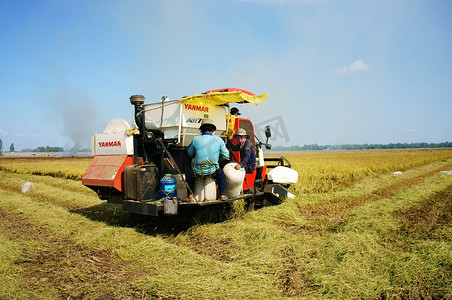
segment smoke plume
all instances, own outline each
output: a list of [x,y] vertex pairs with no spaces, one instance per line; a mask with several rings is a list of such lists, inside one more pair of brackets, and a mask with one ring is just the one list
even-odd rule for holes
[[60,129],[62,134],[70,140],[71,144],[65,146],[65,150],[72,152],[76,152],[82,149],[90,148],[90,141],[91,135],[97,131],[100,125],[96,111],[97,104],[94,100],[87,97],[79,96],[71,94],[64,94],[57,97],[55,106],[56,110],[55,116],[56,116],[57,125]]

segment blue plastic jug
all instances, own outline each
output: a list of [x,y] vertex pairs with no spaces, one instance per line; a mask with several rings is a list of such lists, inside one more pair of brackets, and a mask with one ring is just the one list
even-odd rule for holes
[[160,181],[160,194],[161,198],[170,198],[177,197],[177,180],[170,174],[166,174]]

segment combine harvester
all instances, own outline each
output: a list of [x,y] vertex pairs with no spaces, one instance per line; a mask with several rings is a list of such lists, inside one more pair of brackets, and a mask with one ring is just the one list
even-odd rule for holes
[[[216,188],[212,178],[196,178],[195,191],[195,202],[186,202],[188,184],[185,181],[185,174],[192,165],[187,151],[193,138],[200,134],[199,129],[201,122],[205,119],[211,119],[217,128],[215,134],[227,141],[227,129],[231,120],[229,116],[229,103],[260,103],[266,99],[267,94],[257,95],[245,90],[229,88],[209,91],[199,95],[185,97],[179,100],[169,100],[165,97],[158,103],[144,104],[145,98],[140,95],[130,96],[130,102],[135,108],[135,120],[112,119],[102,134],[92,134],[92,147],[93,159],[82,179],[82,183],[96,192],[101,200],[121,204],[124,210],[131,213],[155,216],[161,214],[174,215],[186,208],[221,204],[243,199],[252,207],[259,207],[278,204],[287,197],[293,195],[288,192],[289,185],[297,181],[298,173],[291,169],[290,163],[283,157],[264,160],[263,147],[270,149],[271,145],[267,143],[271,133],[270,126],[265,127],[266,143],[260,142],[255,135],[253,123],[249,119],[235,118],[234,129],[244,128],[256,152],[256,167],[254,173],[246,174],[238,189],[234,187],[235,192],[231,192],[231,185],[227,180],[227,191],[228,199],[222,200],[217,197]],[[240,162],[240,152],[230,152],[232,157]],[[225,166],[220,162],[221,167]]]

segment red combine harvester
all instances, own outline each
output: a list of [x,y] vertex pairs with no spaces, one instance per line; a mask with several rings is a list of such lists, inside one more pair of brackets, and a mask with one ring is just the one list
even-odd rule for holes
[[[257,95],[245,90],[231,88],[208,91],[199,95],[185,97],[179,100],[169,100],[165,97],[158,103],[144,104],[145,98],[139,95],[130,96],[130,102],[135,108],[135,121],[112,119],[102,134],[92,134],[92,150],[94,157],[82,179],[82,183],[96,192],[100,198],[109,202],[121,204],[124,210],[132,213],[155,216],[161,214],[174,215],[185,208],[219,204],[244,199],[251,205],[258,207],[278,204],[287,197],[293,196],[288,190],[289,186],[297,181],[298,173],[291,169],[290,163],[283,157],[264,160],[263,147],[270,149],[268,139],[271,135],[270,126],[265,127],[266,143],[261,142],[256,137],[253,124],[248,118],[230,118],[229,111],[229,103],[260,103],[266,99],[267,94]],[[255,172],[245,175],[240,193],[225,200],[216,197],[216,190],[199,183],[205,178],[197,178],[195,190],[195,202],[187,202],[187,185],[185,181],[185,174],[192,164],[187,151],[193,138],[199,134],[199,126],[204,119],[212,119],[217,128],[215,133],[226,141],[229,122],[234,122],[234,129],[242,128],[246,130],[255,149],[257,158]],[[169,178],[174,181],[174,189],[169,197],[161,191],[162,182]],[[231,152],[231,156],[240,162],[240,152]]]

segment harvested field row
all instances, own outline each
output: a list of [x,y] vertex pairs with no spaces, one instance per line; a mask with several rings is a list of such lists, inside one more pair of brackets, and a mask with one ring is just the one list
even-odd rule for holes
[[[130,280],[140,275],[136,272],[126,269],[128,262],[111,259],[105,250],[94,248],[87,248],[66,238],[57,238],[45,228],[29,222],[21,216],[0,210],[0,216],[3,221],[0,226],[3,236],[10,241],[14,241],[16,249],[20,250],[10,265],[10,271],[17,276],[14,280],[24,292],[21,296],[25,298],[32,298],[38,295],[51,298],[56,295],[62,298],[119,298],[124,297],[145,299],[150,297],[144,290],[138,289],[131,284]],[[4,283],[8,286],[12,282]]]
[[318,220],[328,218],[332,225],[332,229],[336,230],[335,227],[345,222],[345,218],[349,216],[353,208],[368,202],[370,202],[392,197],[401,190],[406,189],[419,183],[424,179],[434,175],[445,169],[452,169],[452,164],[443,166],[428,172],[412,177],[409,172],[405,174],[406,178],[402,181],[394,183],[388,186],[383,186],[369,195],[346,199],[342,198],[337,198],[324,202],[320,202],[304,207],[300,208],[300,213],[306,217]]
[[80,181],[73,181],[56,178],[52,178],[45,176],[26,176],[18,174],[3,172],[1,178],[0,188],[12,191],[19,191],[22,184],[26,182],[32,182],[34,187],[34,191],[27,195],[37,201],[46,202],[61,206],[69,210],[85,208],[102,203],[91,190],[81,185]]

